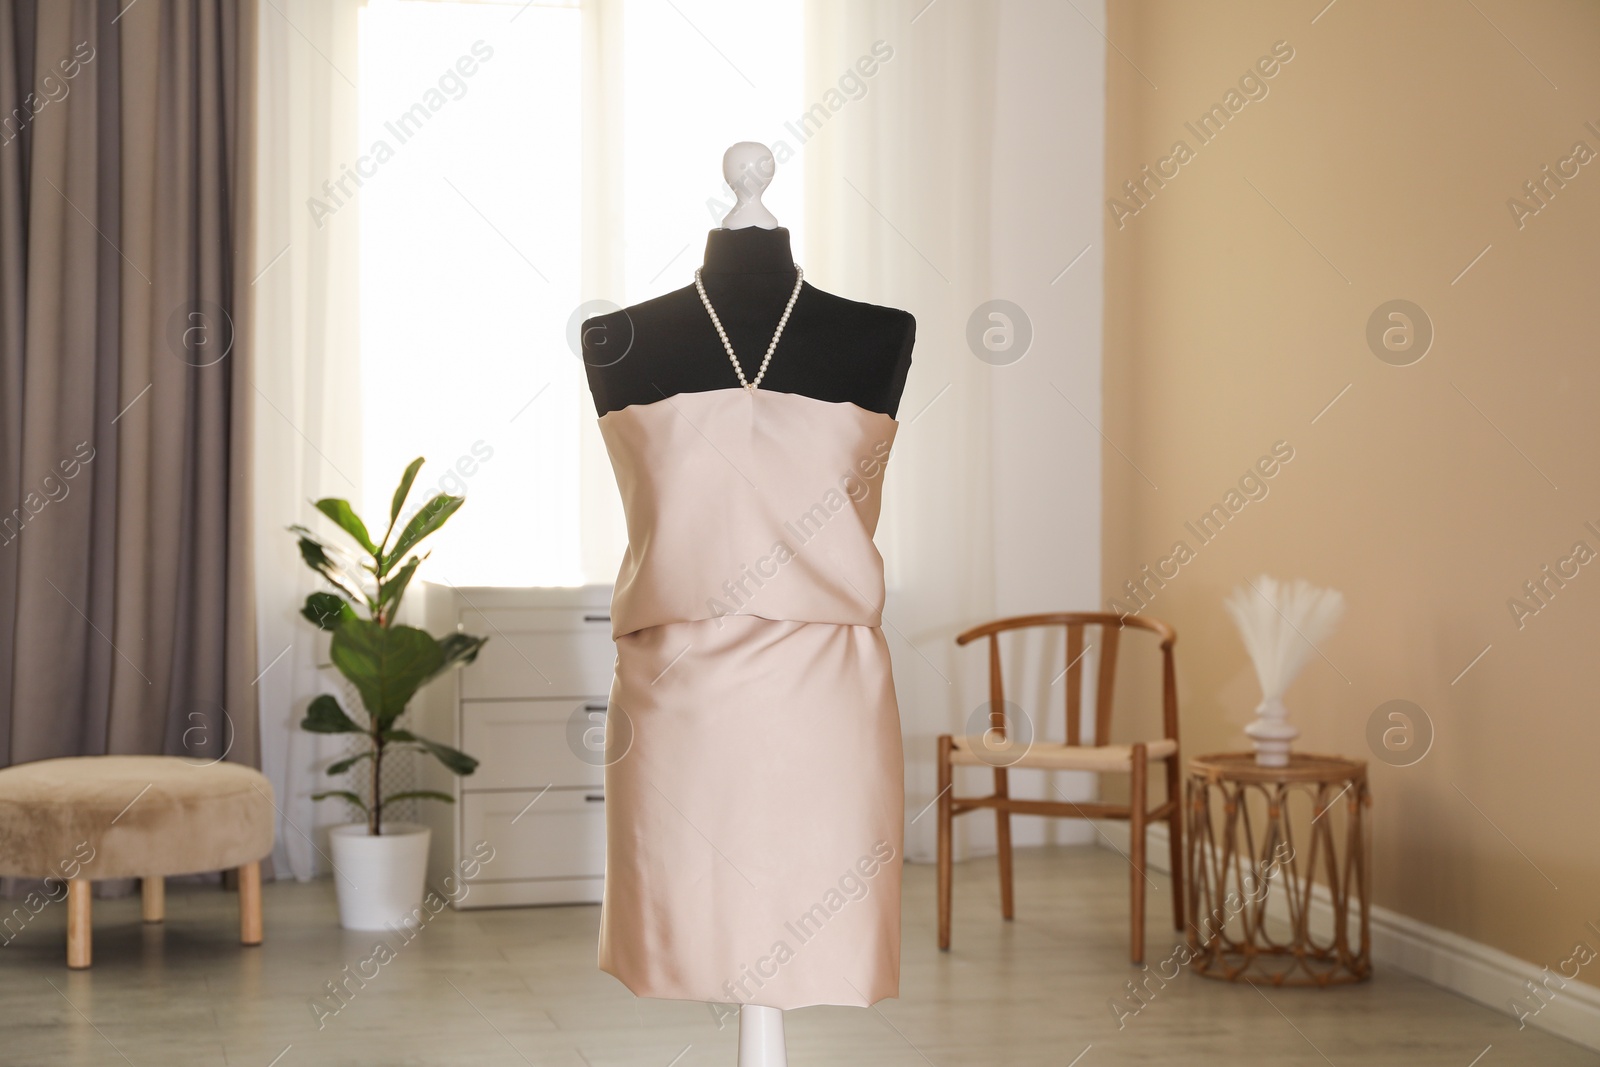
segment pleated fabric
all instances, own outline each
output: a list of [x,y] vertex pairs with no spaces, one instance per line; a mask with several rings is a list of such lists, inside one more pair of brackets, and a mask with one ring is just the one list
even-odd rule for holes
[[617,657],[606,742],[607,867],[599,949],[599,965],[640,996],[791,1008],[815,1004],[866,1005],[897,994],[904,783],[900,727],[887,646],[880,628],[884,592],[882,560],[873,544],[884,468],[898,424],[885,414],[793,394],[734,388],[677,396],[608,413],[600,421],[626,510],[630,540],[611,604]]

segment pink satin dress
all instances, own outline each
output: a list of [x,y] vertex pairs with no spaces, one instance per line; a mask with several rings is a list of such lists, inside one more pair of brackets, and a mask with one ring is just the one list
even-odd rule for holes
[[617,656],[606,741],[607,864],[598,963],[639,996],[790,1008],[820,1004],[864,1006],[898,993],[904,790],[901,734],[888,649],[881,627],[883,562],[874,544],[884,466],[899,424],[886,414],[789,393],[737,387],[684,394],[607,413],[599,420],[625,508],[630,541],[611,601]]

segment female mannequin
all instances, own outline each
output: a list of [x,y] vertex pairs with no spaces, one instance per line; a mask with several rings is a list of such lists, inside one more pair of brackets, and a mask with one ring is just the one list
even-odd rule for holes
[[[905,311],[847,300],[802,284],[760,389],[800,395],[832,404],[846,403],[894,418],[910,367],[915,320]],[[693,284],[665,295],[585,322],[582,334],[587,376],[599,416],[688,394],[724,390],[738,385],[726,351]],[[760,199],[776,168],[766,146],[745,141],[731,147],[724,157],[724,177],[735,192],[736,206],[709,235],[700,279],[746,374],[753,377],[787,303],[795,292],[796,273],[788,233],[762,204]],[[786,1067],[782,1009],[745,1002],[740,1009],[739,1067]]]

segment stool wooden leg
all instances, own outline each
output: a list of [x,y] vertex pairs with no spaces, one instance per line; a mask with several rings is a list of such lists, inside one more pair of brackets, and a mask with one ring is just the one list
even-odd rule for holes
[[240,919],[240,943],[247,945],[259,945],[263,939],[260,863],[256,861],[238,867],[238,884]]
[[951,735],[941,735],[938,739],[938,756],[937,779],[939,791],[937,799],[937,917],[938,946],[942,951],[950,948],[951,928],[952,867],[953,773],[951,758],[953,744]]
[[1131,962],[1135,965],[1142,965],[1144,956],[1145,928],[1146,809],[1147,801],[1147,748],[1142,742],[1132,745],[1132,769],[1130,787],[1130,854],[1131,878]]
[[92,955],[92,915],[91,896],[92,884],[88,879],[78,878],[68,880],[67,917],[67,966],[73,969],[85,969],[90,967]]
[[141,878],[141,911],[143,923],[160,923],[164,921],[165,903],[164,876],[146,876]]

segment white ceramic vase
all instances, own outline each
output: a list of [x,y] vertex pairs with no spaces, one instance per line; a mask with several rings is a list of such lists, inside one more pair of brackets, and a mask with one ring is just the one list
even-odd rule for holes
[[352,930],[375,931],[398,927],[420,907],[424,896],[428,854],[431,834],[427,826],[405,823],[384,823],[381,835],[371,836],[365,823],[338,825],[329,831],[341,927]]
[[1256,709],[1257,718],[1245,727],[1245,733],[1252,738],[1258,766],[1279,768],[1289,766],[1292,743],[1299,735],[1299,729],[1287,721],[1287,709],[1280,698],[1273,697],[1262,701]]

